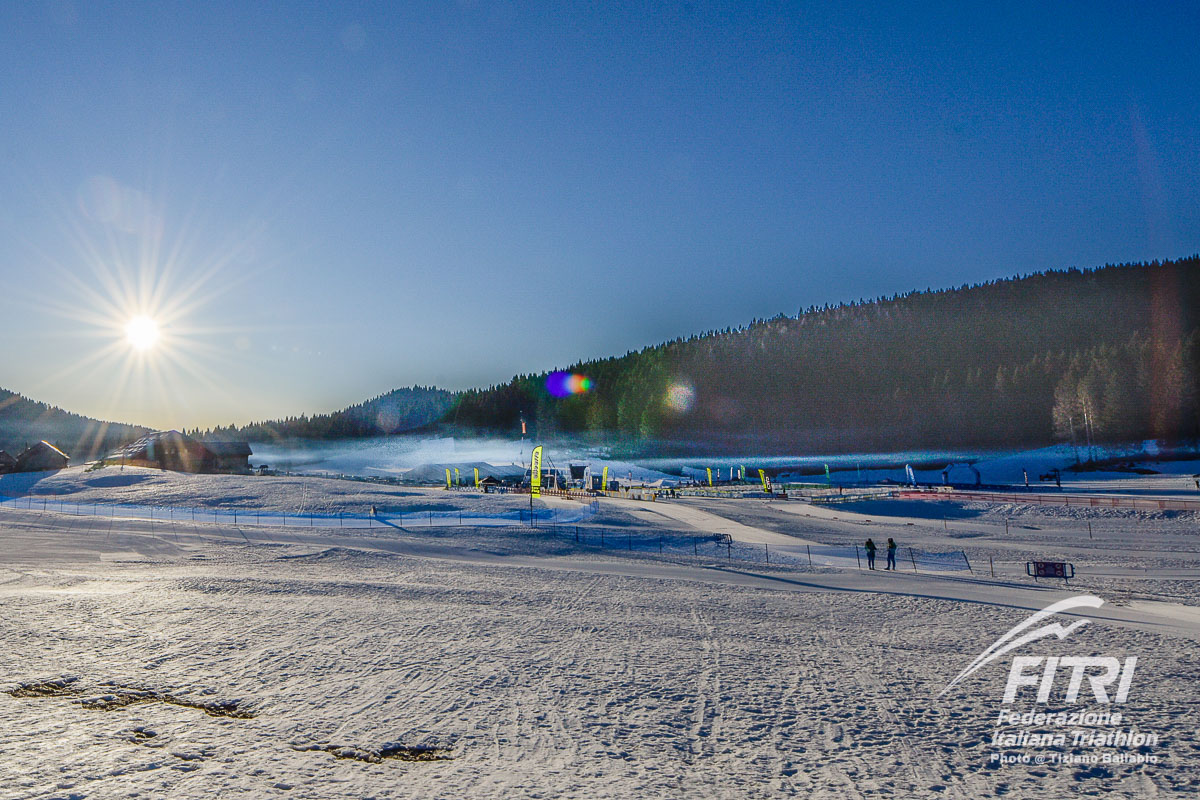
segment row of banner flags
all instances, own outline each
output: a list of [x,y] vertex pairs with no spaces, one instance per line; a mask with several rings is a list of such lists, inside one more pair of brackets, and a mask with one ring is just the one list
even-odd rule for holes
[[[543,445],[538,445],[532,449],[530,476],[531,498],[541,497],[542,465]],[[456,485],[461,485],[461,479],[458,467],[453,469],[453,477],[451,468],[445,468],[446,488],[450,489]],[[767,493],[773,493],[772,480],[763,469],[758,469],[758,476],[763,489]],[[609,467],[603,466],[601,481],[601,490],[607,490]],[[707,466],[706,473],[708,487],[714,487],[713,469]],[[743,464],[737,471],[736,479],[745,481],[747,470]],[[474,468],[474,485],[477,490],[481,487],[479,468]],[[915,484],[915,477],[910,466],[906,466],[906,477]],[[825,463],[824,468],[827,482],[832,483],[829,465]],[[730,468],[730,478],[734,479],[734,468]]]
[[[461,485],[461,480],[460,473],[458,468],[453,468],[453,484],[451,477],[451,468],[445,468],[446,480],[446,488],[449,489],[454,485]],[[476,466],[474,469],[474,485],[476,489],[481,488],[481,483],[479,470]]]

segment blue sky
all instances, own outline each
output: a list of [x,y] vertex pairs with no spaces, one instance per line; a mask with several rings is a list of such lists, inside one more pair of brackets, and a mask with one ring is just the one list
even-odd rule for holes
[[[0,5],[0,275],[1,385],[86,414],[163,426],[196,426],[331,410],[402,385],[473,386],[824,303],[981,281],[1036,270],[1181,256],[1200,251],[1199,9],[1189,4],[626,4],[493,3],[480,0],[456,3],[8,3]],[[158,318],[161,345],[133,354],[123,340],[123,323],[138,312]]]

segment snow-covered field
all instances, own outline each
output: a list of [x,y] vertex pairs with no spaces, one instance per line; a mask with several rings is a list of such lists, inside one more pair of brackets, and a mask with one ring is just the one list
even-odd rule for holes
[[[1200,519],[1190,512],[1149,512],[900,500],[817,507],[801,502],[693,499],[651,504],[609,500],[576,527],[422,528],[418,525],[324,529],[193,522],[183,514],[150,520],[0,507],[0,691],[0,798],[213,797],[359,798],[496,797],[938,797],[1195,796],[1200,790],[1197,681],[1200,677]],[[78,504],[338,510],[508,509],[529,498],[409,489],[323,479],[198,476],[109,468],[0,479],[0,494],[43,492]],[[1062,669],[1049,705],[1037,706],[1032,688],[1013,705],[1002,704],[1011,655],[985,667],[939,697],[945,686],[984,649],[1039,608],[1081,593],[1106,600],[1070,637],[1029,643],[1021,655],[1138,657],[1125,704],[1064,703]],[[1159,737],[1152,746],[1000,746],[993,743],[998,713],[1007,710],[1120,710],[1126,721],[1099,731],[1136,729]],[[768,547],[859,546],[868,537],[929,551],[961,551],[973,572],[884,572],[759,560]],[[1070,586],[1024,577],[1024,563],[1035,558],[1069,560],[1080,573]],[[1107,753],[1157,762],[1065,764],[1061,756]],[[1030,755],[1030,763],[997,763],[998,755]]]

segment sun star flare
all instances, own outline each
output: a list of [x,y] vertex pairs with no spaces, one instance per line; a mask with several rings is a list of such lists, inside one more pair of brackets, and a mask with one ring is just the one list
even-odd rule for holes
[[151,350],[157,343],[159,339],[159,327],[156,321],[150,317],[143,315],[139,315],[129,320],[125,327],[126,338],[131,347],[138,351],[145,352]]

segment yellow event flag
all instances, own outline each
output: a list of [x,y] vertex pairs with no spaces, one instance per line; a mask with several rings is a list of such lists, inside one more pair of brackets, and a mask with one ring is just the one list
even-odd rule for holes
[[713,485],[712,468],[706,468],[708,484],[711,488]]
[[479,469],[474,467],[474,476],[475,488],[479,490],[480,486]]
[[764,491],[771,493],[770,485],[768,480],[763,469],[758,469],[759,475]]
[[605,466],[602,471],[601,490],[607,492],[607,478],[609,467]]
[[542,445],[533,448],[532,454],[531,469],[531,498],[540,498],[541,476]]
[[454,479],[455,485],[461,485],[460,470],[456,467],[454,470]]
[[445,468],[446,482],[446,488],[448,491],[451,487],[451,473],[449,468]]

